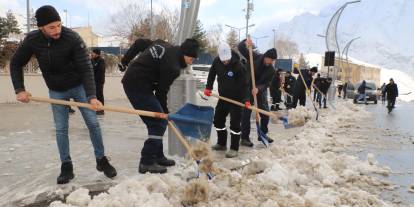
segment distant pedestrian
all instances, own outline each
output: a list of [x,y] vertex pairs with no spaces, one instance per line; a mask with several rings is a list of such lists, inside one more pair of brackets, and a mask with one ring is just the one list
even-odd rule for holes
[[394,80],[391,78],[389,83],[386,85],[385,89],[386,97],[388,102],[387,106],[388,112],[389,114],[395,107],[396,97],[398,97],[398,89],[397,84],[395,84]]
[[[96,92],[97,98],[103,105],[104,103],[104,93],[105,73],[105,62],[103,58],[101,56],[101,50],[99,49],[94,49],[91,54],[91,60],[94,72],[94,76],[96,88]],[[95,113],[98,115],[104,115],[104,110],[100,110]]]

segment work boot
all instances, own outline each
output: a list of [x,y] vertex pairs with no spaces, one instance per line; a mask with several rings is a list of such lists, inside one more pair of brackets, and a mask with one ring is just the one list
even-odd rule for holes
[[116,170],[109,162],[106,156],[103,157],[99,159],[96,159],[96,164],[97,162],[96,169],[100,172],[102,172],[103,171],[106,177],[107,176],[108,178],[112,178],[116,176],[117,175],[117,171]]
[[164,157],[157,158],[155,161],[158,165],[163,166],[164,166],[168,167],[173,166],[175,165],[175,161],[171,159],[166,158],[168,157],[162,156]]
[[240,145],[241,144],[243,146],[249,147],[253,147],[254,145],[250,140],[249,138],[242,138],[241,141]]
[[[273,143],[274,140],[272,138],[268,137],[266,138],[268,138],[268,142],[271,143]],[[261,138],[259,137],[258,136],[258,141],[262,142],[261,141]]]
[[74,178],[73,167],[72,162],[65,162],[61,164],[61,172],[57,179],[57,184],[65,184],[69,182],[70,180]]
[[225,146],[223,146],[219,144],[216,144],[212,146],[212,150],[219,151],[226,151],[227,149],[227,147]]
[[162,174],[167,172],[167,168],[156,163],[154,163],[150,165],[145,165],[140,163],[139,166],[139,173],[144,174],[148,172],[153,173],[158,173]]
[[230,149],[232,150],[228,150],[230,151],[226,152],[225,157],[228,158],[233,158],[238,156],[238,151],[234,150]]

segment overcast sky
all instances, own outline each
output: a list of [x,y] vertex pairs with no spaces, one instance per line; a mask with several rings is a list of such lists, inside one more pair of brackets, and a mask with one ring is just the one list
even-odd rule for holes
[[[344,0],[253,0],[254,6],[254,10],[251,16],[250,23],[257,25],[252,29],[252,33],[257,36],[261,36],[268,35],[270,39],[272,29],[280,23],[288,21],[297,15],[307,12],[318,15],[322,8],[331,6],[335,7]],[[31,5],[29,6],[35,10],[43,5],[49,4],[54,6],[61,15],[62,20],[66,25],[66,15],[63,11],[66,9],[68,12],[67,24],[72,27],[81,26],[86,26],[88,23],[88,19],[94,30],[99,33],[103,34],[107,31],[106,26],[109,21],[109,17],[117,11],[124,5],[136,0],[40,0],[30,0]],[[205,29],[215,24],[230,25],[237,27],[241,27],[245,26],[245,12],[242,11],[246,6],[246,0],[228,0],[224,1],[214,0],[201,0],[201,4],[198,17],[202,22]],[[4,15],[7,10],[11,10],[18,14],[19,21],[24,21],[26,10],[26,0],[0,0],[0,15]],[[181,0],[153,0],[153,6],[155,10],[164,6],[171,8],[180,8]],[[150,10],[150,0],[137,0],[135,1],[145,4]],[[226,33],[230,30],[226,27],[224,27]]]

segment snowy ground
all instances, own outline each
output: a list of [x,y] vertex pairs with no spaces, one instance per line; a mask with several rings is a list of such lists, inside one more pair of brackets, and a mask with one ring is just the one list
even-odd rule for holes
[[[374,137],[379,134],[392,136],[396,132],[365,125],[372,115],[362,107],[345,102],[338,102],[335,110],[322,110],[319,121],[311,120],[303,127],[286,130],[279,124],[271,124],[270,136],[277,141],[267,149],[253,138],[256,147],[252,149],[241,147],[238,159],[225,159],[223,153],[213,153],[214,166],[219,170],[212,181],[201,179],[197,184],[187,180],[195,175],[196,167],[192,161],[180,160],[178,165],[169,169],[168,173],[163,175],[140,175],[136,172],[139,153],[145,139],[145,129],[141,121],[133,116],[108,112],[100,121],[103,129],[106,151],[118,171],[118,175],[113,181],[95,170],[95,163],[87,131],[77,112],[70,120],[71,155],[74,161],[75,178],[70,184],[59,186],[55,184],[59,169],[58,153],[54,139],[53,125],[49,106],[44,104],[0,104],[0,113],[3,117],[0,122],[0,206],[23,206],[33,203],[44,204],[42,201],[60,198],[70,194],[66,199],[67,205],[57,201],[50,206],[179,206],[183,203],[190,203],[191,199],[199,198],[200,202],[194,206],[362,206],[408,206],[407,202],[400,205],[398,194],[391,197],[382,196],[396,192],[397,186],[387,180],[387,175],[392,175],[392,169],[381,165],[375,158],[375,154],[360,157],[361,151],[365,146],[386,147],[393,144],[408,144],[402,142],[394,143],[391,139],[386,142]],[[106,103],[111,105],[130,106],[125,100],[117,100]],[[252,163],[234,171],[228,170],[241,164],[249,158]],[[107,191],[91,198],[88,193],[89,189],[93,195],[101,191]],[[406,183],[405,190],[408,191],[412,183]],[[215,142],[215,132],[211,142]],[[190,192],[198,193],[198,197]]]

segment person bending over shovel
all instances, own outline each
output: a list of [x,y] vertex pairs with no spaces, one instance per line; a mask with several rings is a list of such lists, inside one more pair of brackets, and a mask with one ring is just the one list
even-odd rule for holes
[[[218,57],[215,58],[209,72],[206,87],[203,93],[207,96],[211,96],[214,82],[217,75],[218,89],[219,95],[228,98],[244,103],[246,107],[250,106],[248,94],[249,74],[240,62],[240,58],[238,54],[231,50],[229,45],[223,42],[219,45],[218,52]],[[217,145],[212,146],[212,150],[223,151],[227,150],[227,132],[225,124],[227,115],[230,114],[230,128],[231,140],[230,149],[226,154],[226,158],[232,158],[237,156],[238,152],[241,133],[241,125],[242,107],[220,100],[219,100],[216,105],[214,117],[214,123],[217,133]]]
[[[267,90],[270,85],[272,80],[274,76],[274,63],[277,58],[277,52],[275,48],[271,48],[263,54],[253,52],[253,58],[255,73],[256,89],[251,84],[250,87],[251,91],[250,102],[253,102],[253,95],[257,95],[258,106],[257,107],[264,110],[269,111],[269,108],[267,100]],[[242,130],[241,145],[251,147],[253,147],[253,144],[250,140],[250,122],[251,110],[245,109],[242,116]],[[247,60],[246,64],[250,65],[248,47],[253,45],[252,41],[250,39],[241,41],[238,46],[239,51],[245,60]],[[267,134],[268,130],[269,117],[268,117],[260,113],[260,130],[265,134]],[[269,138],[269,143],[273,143],[273,140]],[[250,69],[250,66],[246,67]],[[257,139],[260,141],[260,138]]]
[[[11,77],[15,91],[17,100],[26,103],[30,101],[31,94],[25,90],[23,78],[23,66],[27,64],[31,57],[34,55],[38,61],[41,72],[49,89],[49,96],[54,99],[67,100],[71,98],[78,102],[88,102],[92,105],[94,110],[98,110],[102,105],[96,98],[96,94],[94,78],[94,74],[85,44],[79,35],[70,29],[62,26],[58,12],[51,6],[47,5],[41,7],[37,10],[35,15],[39,29],[28,33],[11,60],[10,67]],[[52,109],[56,132],[56,139],[62,164],[61,165],[61,173],[57,179],[57,184],[63,184],[67,183],[74,178],[73,167],[69,151],[68,127],[69,113],[68,107],[61,105],[52,104]],[[90,133],[90,138],[92,142],[96,159],[96,170],[103,171],[106,176],[111,178],[117,175],[116,170],[109,162],[104,152],[104,147],[102,139],[101,129],[95,112],[87,108],[79,108]]]
[[[167,94],[173,82],[180,74],[181,70],[192,64],[194,58],[197,58],[197,52],[199,48],[198,42],[193,39],[188,39],[180,46],[173,46],[168,43],[161,40],[152,41],[147,39],[137,39],[131,47],[130,47],[121,61],[120,71],[126,70],[125,74],[122,80],[124,90],[133,107],[138,110],[142,110],[165,113],[169,113],[167,105]],[[148,137],[142,149],[138,173],[165,173],[168,169],[165,167],[175,165],[174,160],[168,159],[164,156],[162,138],[166,130],[167,124],[167,120],[153,118],[141,116],[141,118],[147,127],[148,133]],[[140,53],[138,57],[130,63],[130,61]]]

